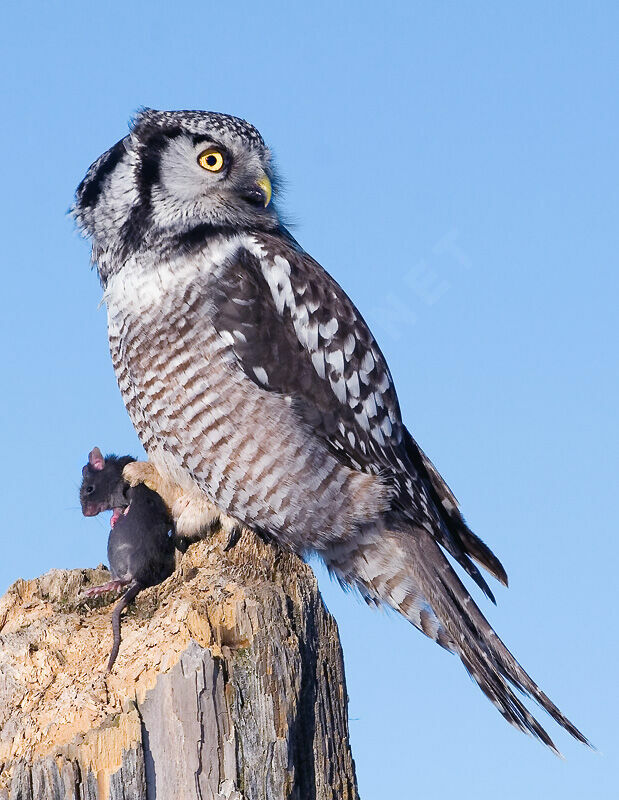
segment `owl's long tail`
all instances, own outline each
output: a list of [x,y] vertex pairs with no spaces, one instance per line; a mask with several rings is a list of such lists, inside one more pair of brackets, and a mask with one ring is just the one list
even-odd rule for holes
[[369,604],[387,604],[399,612],[426,635],[448,650],[457,654],[471,676],[507,721],[522,731],[533,735],[560,755],[549,735],[512,690],[512,686],[532,698],[577,740],[590,745],[587,739],[540,689],[505,646],[477,606],[431,535],[425,529],[392,520],[394,524],[355,543],[352,549],[330,554],[327,562],[330,569],[343,584],[356,586]]

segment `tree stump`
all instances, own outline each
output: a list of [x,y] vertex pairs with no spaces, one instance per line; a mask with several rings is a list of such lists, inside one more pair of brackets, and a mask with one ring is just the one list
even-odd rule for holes
[[225,553],[222,534],[190,546],[175,573],[161,585],[144,591],[123,617],[121,650],[111,675],[104,672],[112,641],[111,614],[116,598],[81,601],[82,590],[110,578],[105,568],[50,572],[32,581],[17,581],[0,600],[0,799],[8,800],[289,800],[357,800],[358,794],[348,735],[347,701],[341,648],[336,623],[324,608],[312,570],[295,556],[281,553],[246,531],[235,548]]

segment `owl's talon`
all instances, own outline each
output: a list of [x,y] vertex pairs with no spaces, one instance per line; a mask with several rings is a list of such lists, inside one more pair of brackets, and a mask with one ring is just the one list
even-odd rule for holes
[[237,544],[241,537],[242,529],[239,525],[235,525],[229,533],[228,542],[224,548],[224,552],[227,552],[233,548]]

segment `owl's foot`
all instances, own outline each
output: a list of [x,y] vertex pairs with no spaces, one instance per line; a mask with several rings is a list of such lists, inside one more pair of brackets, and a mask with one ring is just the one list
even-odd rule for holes
[[157,486],[162,480],[160,475],[153,465],[147,461],[134,461],[126,465],[123,470],[123,479],[132,487],[143,484],[153,491],[157,491]]
[[153,464],[147,461],[137,461],[127,464],[123,470],[123,478],[132,488],[139,484],[143,484],[153,491],[160,495],[168,510],[174,518],[173,507],[181,491],[180,487],[163,478]]
[[119,592],[127,585],[128,581],[115,580],[96,586],[90,588],[83,592],[82,597],[97,597],[110,592]]
[[221,529],[229,535],[229,544],[225,549],[229,549],[235,545],[240,537],[241,527],[236,520],[224,514],[200,493],[184,493],[177,498],[172,508],[172,514],[176,524],[176,532],[178,536],[190,540],[204,538],[215,531]]
[[221,515],[218,509],[202,495],[197,493],[185,493],[177,497],[172,507],[172,515],[175,521],[176,531],[179,536],[190,539],[201,538],[201,534],[210,532],[217,524]]

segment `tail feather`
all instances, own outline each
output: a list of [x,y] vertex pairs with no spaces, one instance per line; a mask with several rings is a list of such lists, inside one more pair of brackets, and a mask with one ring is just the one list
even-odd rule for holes
[[415,572],[419,573],[418,582],[427,589],[430,602],[436,613],[459,646],[459,654],[473,678],[509,721],[521,729],[531,733],[556,750],[547,734],[512,692],[505,679],[534,700],[575,738],[588,745],[586,737],[574,726],[529,676],[498,636],[474,602],[443,554],[430,537],[423,530],[415,529],[411,538]]
[[[405,436],[407,452],[412,462],[421,475],[426,477],[426,484],[434,501],[439,515],[451,534],[460,544],[464,553],[483,567],[505,586],[509,585],[506,571],[500,561],[487,545],[468,527],[460,511],[457,499],[434,465],[407,430]],[[495,600],[491,595],[490,599]]]
[[355,553],[349,552],[347,562],[340,557],[330,565],[341,579],[358,587],[363,595],[372,601],[385,603],[396,609],[419,629],[447,649],[457,654],[471,676],[507,721],[522,731],[530,734],[558,753],[552,739],[512,690],[512,686],[532,698],[560,725],[579,741],[590,744],[586,738],[534,682],[503,643],[475,603],[432,536],[424,529],[399,522],[359,543]]
[[508,586],[508,577],[502,564],[489,547],[474,533],[468,527],[460,515],[458,527],[458,533],[468,554],[506,587]]

